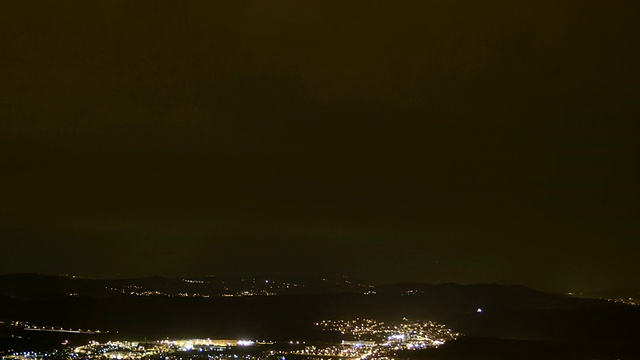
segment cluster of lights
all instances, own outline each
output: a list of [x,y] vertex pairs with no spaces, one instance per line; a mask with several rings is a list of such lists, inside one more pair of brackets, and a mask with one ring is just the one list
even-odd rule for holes
[[334,345],[322,347],[308,346],[303,349],[286,352],[282,352],[283,355],[303,355],[317,357],[321,356],[332,357],[349,358],[351,359],[360,358],[366,355],[370,355],[372,351],[370,348],[364,348],[361,346],[353,346],[348,344]]
[[201,280],[186,279],[182,279],[183,282],[195,284],[203,284],[206,282]]
[[640,306],[640,299],[630,297],[628,298],[608,298],[605,300],[616,303],[629,305]]
[[[437,346],[449,340],[457,338],[460,334],[454,332],[444,325],[431,321],[413,321],[405,318],[401,321],[393,322],[380,322],[375,320],[362,318],[358,318],[353,320],[325,320],[314,324],[326,331],[338,332],[343,335],[348,335],[358,340],[362,340],[377,341],[384,344],[409,348],[418,347]],[[478,312],[483,311],[478,308]]]
[[302,349],[279,353],[283,355],[307,356],[320,359],[331,358],[347,358],[355,360],[374,359],[393,359],[397,350],[413,350],[439,346],[450,340],[457,338],[460,334],[453,332],[444,325],[431,321],[414,321],[406,319],[394,322],[384,322],[363,318],[349,320],[324,320],[315,324],[324,330],[338,332],[343,335],[355,338],[355,340],[342,340],[340,344],[317,346],[307,346]]
[[[223,340],[201,339],[190,339],[186,340],[165,340],[154,342],[148,342],[110,341],[102,344],[96,341],[91,341],[87,344],[73,348],[65,348],[64,353],[58,350],[47,352],[14,352],[0,357],[4,360],[40,360],[54,358],[60,358],[76,360],[87,360],[96,359],[113,360],[156,359],[161,360],[178,359],[184,356],[191,358],[199,353],[206,352],[209,359],[238,359],[238,354],[218,354],[214,356],[208,353],[212,351],[217,352],[234,347],[247,347],[256,344],[273,344],[268,342],[258,342],[251,340]],[[244,356],[243,358],[251,359],[251,356]]]

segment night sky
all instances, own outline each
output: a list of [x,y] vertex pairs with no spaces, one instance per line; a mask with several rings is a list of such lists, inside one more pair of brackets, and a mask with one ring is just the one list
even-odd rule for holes
[[336,1],[62,1],[10,1],[0,11],[0,272],[70,273],[101,278],[146,276],[231,275],[349,276],[377,283],[404,281],[479,283],[484,282],[515,283],[550,290],[640,288],[640,220],[639,1],[504,0]]

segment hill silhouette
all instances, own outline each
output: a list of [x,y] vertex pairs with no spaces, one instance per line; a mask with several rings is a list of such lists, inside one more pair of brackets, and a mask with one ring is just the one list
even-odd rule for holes
[[[151,289],[191,292],[203,284],[161,277],[121,280],[92,280],[21,274],[0,276],[0,319],[29,321],[33,323],[78,328],[97,328],[127,337],[200,337],[265,338],[277,340],[338,338],[340,334],[322,333],[313,326],[314,322],[325,319],[346,319],[362,317],[384,320],[409,318],[439,321],[468,336],[511,340],[550,341],[583,344],[598,342],[609,344],[634,344],[636,340],[636,324],[640,322],[640,308],[594,299],[584,299],[542,292],[521,286],[492,284],[471,285],[403,283],[372,287],[338,282],[323,288],[312,285],[317,282],[311,279],[306,283],[298,279],[296,291],[273,296],[226,296],[194,297],[168,296],[136,296],[106,289],[110,287],[136,286]],[[217,279],[213,286],[224,280]]]

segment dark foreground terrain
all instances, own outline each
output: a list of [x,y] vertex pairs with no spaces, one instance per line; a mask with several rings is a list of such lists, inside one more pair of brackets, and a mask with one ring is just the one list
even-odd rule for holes
[[640,345],[613,345],[601,343],[582,344],[555,342],[471,338],[465,337],[435,349],[408,351],[397,352],[398,359],[405,360],[528,360],[563,359],[567,360],[604,359],[610,360],[621,359],[640,359]]

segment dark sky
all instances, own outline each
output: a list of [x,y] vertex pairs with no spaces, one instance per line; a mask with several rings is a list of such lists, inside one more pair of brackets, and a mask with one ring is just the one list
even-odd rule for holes
[[226,274],[348,275],[377,283],[397,281],[518,283],[551,290],[640,287],[640,166],[638,1],[498,0],[342,1],[12,1],[0,13],[0,272],[75,273],[93,277]]

